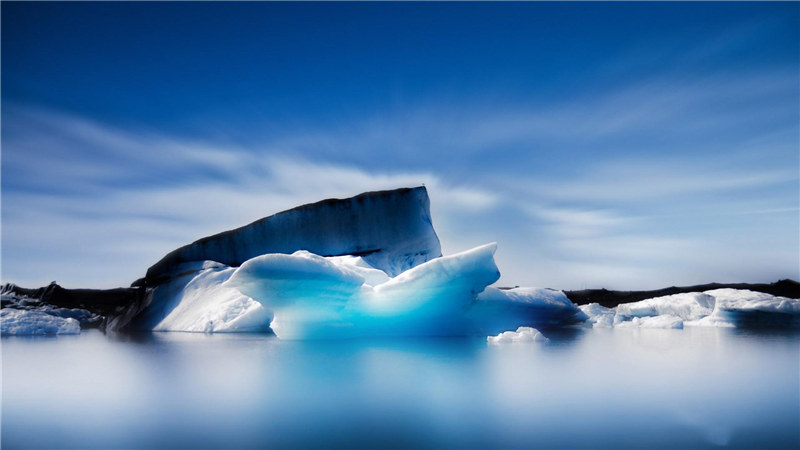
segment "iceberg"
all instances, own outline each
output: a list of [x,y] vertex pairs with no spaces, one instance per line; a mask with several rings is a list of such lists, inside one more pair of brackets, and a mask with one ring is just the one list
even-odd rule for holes
[[143,283],[148,286],[155,286],[170,278],[178,266],[186,262],[213,261],[229,266],[238,266],[248,260],[261,255],[278,253],[291,254],[299,250],[305,250],[321,256],[353,255],[362,257],[369,265],[393,276],[441,255],[440,243],[432,225],[428,195],[425,187],[419,187],[365,193],[348,199],[331,199],[301,206],[263,218],[248,225],[201,239],[173,251],[149,268]]
[[546,343],[550,341],[541,332],[531,327],[520,327],[515,331],[507,331],[494,336],[487,336],[487,343],[492,344],[516,343],[527,342],[535,342]]
[[23,310],[8,308],[4,308],[0,310],[0,332],[3,336],[22,335],[76,334],[80,334],[80,322],[76,319],[69,317],[61,317],[34,310]]
[[285,339],[302,339],[371,336],[445,336],[470,334],[474,331],[464,312],[476,301],[477,295],[500,277],[493,258],[497,244],[488,244],[458,254],[436,258],[405,271],[393,278],[386,275],[386,279],[362,261],[337,258],[326,258],[303,250],[292,254],[269,254],[250,259],[240,266],[224,284],[259,302],[275,316],[270,328],[279,337]]
[[[286,263],[282,269],[275,269],[272,281],[277,284],[278,272],[302,271],[328,258],[330,266],[341,267],[342,273],[354,273],[363,278],[358,282],[373,286],[385,283],[395,276],[423,263],[441,256],[441,246],[432,225],[428,195],[424,187],[365,193],[348,199],[331,199],[298,207],[263,218],[246,226],[207,237],[173,251],[149,268],[145,277],[132,284],[144,293],[120,312],[115,312],[108,322],[108,329],[119,330],[124,329],[203,332],[244,332],[268,330],[273,311],[224,283],[246,262],[255,259],[267,265],[266,260],[271,260],[273,268]],[[301,284],[310,292],[336,288],[337,283],[324,285],[332,279],[313,279],[314,275],[308,273],[305,280],[285,284],[286,289],[294,289]],[[275,296],[280,289],[274,285],[270,291]]]

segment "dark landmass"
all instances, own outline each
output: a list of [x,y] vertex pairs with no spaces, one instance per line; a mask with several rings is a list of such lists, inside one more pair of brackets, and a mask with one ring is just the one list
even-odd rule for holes
[[147,306],[148,297],[145,288],[83,289],[66,289],[53,282],[50,285],[38,288],[23,288],[9,282],[0,288],[0,307],[31,310],[38,310],[62,317],[71,317],[79,320],[82,328],[97,328],[113,330],[119,330]]
[[657,290],[643,291],[615,291],[604,289],[594,289],[571,291],[564,291],[568,298],[574,303],[580,305],[592,303],[597,303],[606,307],[614,307],[622,303],[629,303],[651,298],[681,293],[698,292],[723,288],[742,289],[771,294],[777,296],[800,299],[800,283],[789,278],[772,283],[751,284],[745,283],[728,284],[714,283],[682,287],[670,287]]
[[10,301],[6,296],[10,294],[38,300],[56,307],[87,310],[105,316],[120,314],[143,297],[145,292],[142,288],[91,289],[66,289],[53,282],[48,286],[32,289],[20,287],[14,284],[5,284],[1,291],[4,296],[1,306],[6,307]]

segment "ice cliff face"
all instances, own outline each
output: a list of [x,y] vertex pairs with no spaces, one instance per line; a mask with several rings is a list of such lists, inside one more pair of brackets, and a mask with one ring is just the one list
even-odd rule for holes
[[250,259],[263,254],[277,253],[290,254],[302,249],[321,256],[360,255],[372,266],[392,276],[441,255],[440,243],[432,225],[428,195],[425,187],[419,187],[366,193],[347,199],[332,199],[302,206],[264,218],[245,226],[204,238],[171,252],[147,270],[146,283],[152,287],[171,277],[178,265],[188,262],[213,261],[230,266],[238,266]]

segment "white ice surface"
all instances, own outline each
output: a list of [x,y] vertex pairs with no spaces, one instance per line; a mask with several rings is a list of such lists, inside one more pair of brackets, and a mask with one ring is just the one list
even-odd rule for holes
[[714,310],[715,297],[706,293],[693,292],[691,293],[683,293],[653,298],[631,303],[620,304],[616,309],[617,318],[623,317],[627,318],[656,316],[665,315],[671,315],[679,318],[682,320],[696,320],[709,315]]
[[597,328],[612,328],[614,325],[614,321],[616,314],[616,309],[605,307],[596,302],[584,305],[580,305],[579,308],[588,318],[587,323]]
[[482,334],[487,335],[494,334],[522,326],[549,327],[568,325],[583,322],[589,317],[572,303],[562,291],[544,288],[524,287],[509,289],[499,289],[490,286],[477,296],[477,301],[470,306],[467,315]]
[[375,285],[368,283],[381,281],[382,277],[360,263],[336,258],[325,258],[304,251],[291,254],[267,254],[246,261],[225,284],[258,301],[275,314],[271,329],[281,338],[297,339],[363,336],[416,336],[461,335],[470,333],[471,324],[464,314],[479,293],[500,277],[493,258],[497,244],[488,244],[458,254],[433,259],[403,272],[396,277]]
[[80,324],[78,320],[71,318],[64,318],[48,314],[40,311],[24,310],[20,310],[8,308],[3,308],[0,312],[0,334],[5,335],[36,335],[59,334],[80,334]]
[[618,328],[651,328],[674,329],[682,329],[684,325],[683,321],[680,317],[670,314],[647,317],[634,317],[632,320],[619,322],[615,326]]
[[615,308],[605,308],[597,304],[582,305],[580,309],[589,316],[589,322],[598,327],[683,328],[683,326],[702,326],[725,327],[748,326],[800,326],[800,300],[751,291],[726,288],[699,292],[685,293],[659,297],[619,305]]
[[724,288],[706,291],[705,294],[715,297],[715,305],[711,314],[700,319],[686,322],[686,326],[706,326],[725,327],[748,326],[800,326],[800,299],[794,299],[746,290]]
[[515,331],[509,331],[503,332],[495,336],[487,336],[487,342],[490,344],[516,343],[525,342],[540,342],[545,343],[549,341],[543,334],[534,328],[530,327],[520,327]]
[[325,258],[338,266],[344,266],[356,272],[364,278],[366,284],[374,286],[384,283],[390,280],[390,277],[384,271],[375,268],[365,261],[363,257],[348,255],[344,255]]
[[172,278],[169,282],[160,285],[151,292],[152,298],[151,304],[159,306],[149,311],[148,316],[140,322],[139,327],[156,331],[175,331],[217,333],[222,332],[262,332],[268,330],[272,315],[259,303],[242,294],[237,290],[224,285],[236,269],[210,261],[192,263],[185,263],[179,267],[183,275]]
[[789,314],[800,314],[800,299],[793,299],[785,297],[774,296],[769,294],[745,290],[739,290],[726,288],[706,291],[705,294],[713,296],[716,300],[716,304],[715,311],[720,310],[730,310],[753,311],[769,312]]

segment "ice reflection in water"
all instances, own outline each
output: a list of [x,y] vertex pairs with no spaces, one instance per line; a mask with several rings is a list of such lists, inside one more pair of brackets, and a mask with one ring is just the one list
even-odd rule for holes
[[682,330],[576,330],[547,334],[551,342],[487,346],[485,339],[360,340],[289,342],[262,335],[213,335],[170,333],[106,336],[96,332],[50,338],[2,338],[3,380],[2,445],[7,448],[287,447],[473,447],[573,447],[596,448],[643,447],[798,446],[800,415],[800,334],[693,328]]

